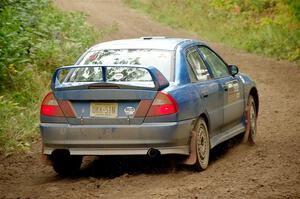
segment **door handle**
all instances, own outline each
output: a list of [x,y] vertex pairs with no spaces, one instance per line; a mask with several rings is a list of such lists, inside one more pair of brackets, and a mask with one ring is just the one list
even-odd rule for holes
[[224,91],[228,91],[228,85],[224,84],[223,87]]
[[202,92],[201,95],[202,98],[207,98],[208,96],[208,92]]

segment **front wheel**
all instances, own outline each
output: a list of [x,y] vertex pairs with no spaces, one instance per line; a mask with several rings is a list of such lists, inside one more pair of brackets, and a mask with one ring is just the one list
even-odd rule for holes
[[201,171],[206,169],[208,167],[210,151],[210,142],[209,138],[208,129],[205,121],[201,118],[200,118],[197,123],[194,130],[196,134],[196,157],[197,157],[195,165],[194,165],[197,171]]
[[257,120],[256,105],[252,95],[250,95],[248,99],[247,108],[245,115],[246,115],[246,131],[244,135],[244,140],[243,138],[244,143],[248,142],[249,143],[252,145],[255,144],[256,139],[257,125]]

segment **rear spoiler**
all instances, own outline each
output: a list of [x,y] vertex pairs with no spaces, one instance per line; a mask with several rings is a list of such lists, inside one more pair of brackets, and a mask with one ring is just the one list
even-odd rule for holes
[[[61,88],[58,88],[58,85],[61,84],[59,78],[60,75],[62,70],[67,69],[83,68],[90,67],[101,67],[102,69],[102,73],[103,77],[105,77],[103,81],[102,81],[98,83],[105,84],[109,84],[106,80],[106,67],[122,67],[141,68],[147,70],[151,76],[154,83],[155,87],[150,89],[151,90],[155,90],[159,91],[169,86],[169,82],[161,72],[156,68],[152,66],[133,65],[121,64],[116,65],[113,64],[109,65],[78,65],[64,66],[56,69],[53,75],[51,84],[51,88],[53,91],[60,90],[65,90]],[[71,88],[79,88],[75,86]]]

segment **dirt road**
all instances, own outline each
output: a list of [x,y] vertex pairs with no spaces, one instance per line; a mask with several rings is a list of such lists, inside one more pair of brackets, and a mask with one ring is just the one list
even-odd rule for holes
[[[142,158],[128,160],[120,162],[115,160],[85,160],[85,167],[78,176],[71,178],[61,178],[56,175],[49,166],[44,166],[40,160],[40,141],[36,142],[30,153],[23,155],[15,155],[5,158],[0,156],[0,198],[138,198],[289,198],[300,198],[300,70],[294,65],[286,61],[280,61],[246,53],[223,46],[219,44],[210,43],[228,62],[237,64],[241,70],[252,76],[257,82],[261,100],[261,107],[259,115],[257,145],[252,147],[238,143],[238,138],[224,144],[215,150],[208,169],[204,172],[196,173],[183,166],[174,166],[173,162],[167,158],[157,162],[148,162]],[[89,14],[88,21],[99,29],[116,24],[119,30],[108,36],[104,40],[137,37],[151,35],[160,35],[197,38],[193,34],[165,27],[138,12],[127,8],[119,0],[58,0],[56,4],[67,10],[79,10]]]

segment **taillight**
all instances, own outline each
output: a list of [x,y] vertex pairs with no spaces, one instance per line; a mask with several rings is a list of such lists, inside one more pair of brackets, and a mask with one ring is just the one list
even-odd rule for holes
[[40,111],[41,115],[47,116],[64,117],[62,116],[69,117],[75,117],[75,115],[74,110],[73,110],[69,101],[61,100],[57,101],[54,96],[53,92],[49,92],[44,98],[42,102],[41,109]]
[[173,114],[178,112],[178,107],[176,102],[172,96],[166,93],[160,92],[159,92],[153,101],[153,102],[148,112],[147,116],[161,116],[166,115]]

